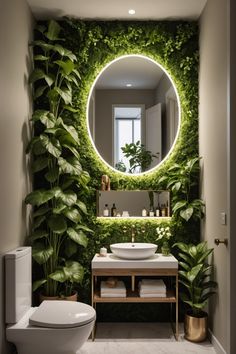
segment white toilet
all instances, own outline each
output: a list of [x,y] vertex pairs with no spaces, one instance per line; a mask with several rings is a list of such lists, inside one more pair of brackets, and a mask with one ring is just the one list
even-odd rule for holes
[[41,303],[39,307],[31,307],[31,247],[21,247],[5,255],[6,287],[6,321],[7,325],[6,332],[6,337],[8,341],[14,343],[17,348],[18,354],[76,354],[78,350],[88,338],[93,328],[96,318],[96,312],[92,307],[84,303],[67,301],[45,301]]

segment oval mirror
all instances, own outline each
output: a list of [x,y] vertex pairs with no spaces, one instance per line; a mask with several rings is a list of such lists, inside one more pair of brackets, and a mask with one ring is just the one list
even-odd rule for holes
[[124,173],[133,174],[145,173],[155,168],[166,159],[173,148],[178,135],[180,123],[180,110],[178,94],[171,78],[162,67],[150,58],[140,55],[127,55],[118,58],[107,65],[97,77],[90,91],[87,107],[87,124],[93,146],[104,162],[114,169]]

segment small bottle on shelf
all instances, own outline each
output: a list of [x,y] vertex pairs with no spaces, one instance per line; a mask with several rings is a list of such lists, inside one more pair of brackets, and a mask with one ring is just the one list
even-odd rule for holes
[[151,206],[149,211],[149,215],[150,217],[154,217],[154,211],[152,206]]
[[160,211],[160,206],[158,202],[158,205],[157,205],[155,213],[156,217],[160,217],[161,216]]
[[104,217],[108,217],[109,215],[109,211],[108,204],[105,204],[105,206],[103,210],[103,215]]
[[161,215],[162,217],[166,217],[166,209],[165,204],[162,204],[161,209]]
[[111,209],[111,215],[112,217],[116,217],[117,215],[117,210],[114,202],[113,205]]
[[145,207],[142,209],[142,217],[146,217],[147,215],[147,211]]

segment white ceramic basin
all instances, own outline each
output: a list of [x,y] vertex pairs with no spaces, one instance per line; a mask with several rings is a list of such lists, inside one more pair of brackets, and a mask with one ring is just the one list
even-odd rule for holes
[[113,254],[120,258],[125,259],[131,259],[129,260],[136,259],[146,259],[154,255],[157,249],[157,245],[150,243],[118,243],[110,245],[110,248]]

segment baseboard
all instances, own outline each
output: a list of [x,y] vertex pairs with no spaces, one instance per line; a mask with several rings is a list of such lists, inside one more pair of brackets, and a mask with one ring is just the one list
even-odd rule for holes
[[209,330],[209,338],[217,354],[227,354],[226,352],[218,340],[213,334],[211,330]]

